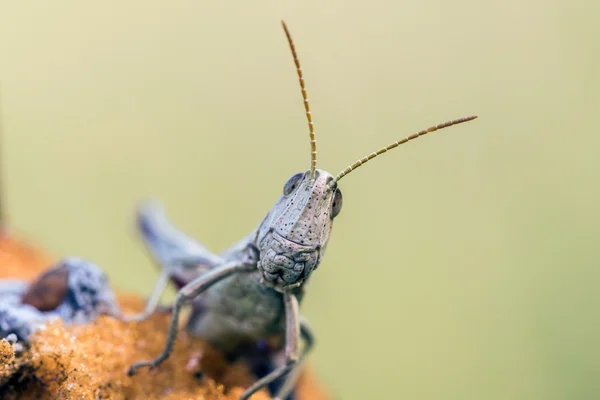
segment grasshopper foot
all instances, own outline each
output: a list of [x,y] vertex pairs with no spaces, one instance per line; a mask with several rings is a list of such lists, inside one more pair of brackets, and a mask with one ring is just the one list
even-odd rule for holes
[[155,368],[156,366],[157,365],[153,362],[143,361],[131,365],[127,373],[127,375],[131,377],[131,376],[135,375],[136,371],[140,368],[147,367],[151,370]]

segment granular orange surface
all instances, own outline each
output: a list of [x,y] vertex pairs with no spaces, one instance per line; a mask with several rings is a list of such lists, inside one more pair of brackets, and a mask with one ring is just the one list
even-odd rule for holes
[[[134,377],[128,377],[126,372],[131,363],[154,358],[161,351],[165,342],[170,315],[166,313],[156,313],[146,321],[125,323],[114,318],[102,316],[89,324],[64,326],[60,321],[51,323],[31,336],[31,348],[21,355],[15,356],[14,346],[5,340],[0,340],[0,399],[196,399],[237,400],[244,389],[255,380],[243,363],[228,364],[221,355],[198,338],[193,338],[182,329],[179,334],[172,355],[162,364],[154,370],[141,369]],[[50,257],[15,239],[4,236],[0,238],[0,278],[33,278],[52,264]],[[322,400],[329,399],[310,371],[305,371],[299,382],[296,398],[300,400]],[[137,295],[118,294],[120,306],[125,313],[142,311],[143,301]],[[252,396],[252,400],[265,400],[271,398],[265,390]]]

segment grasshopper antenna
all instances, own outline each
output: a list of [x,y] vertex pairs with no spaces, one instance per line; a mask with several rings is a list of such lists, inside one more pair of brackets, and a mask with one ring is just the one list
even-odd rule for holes
[[304,105],[308,122],[310,138],[311,152],[311,159],[310,176],[312,180],[315,176],[316,172],[317,155],[316,144],[316,137],[314,128],[314,124],[312,119],[312,115],[306,89],[303,75],[299,60],[296,52],[294,44],[289,31],[284,20],[281,21],[281,22],[291,50],[296,68],[301,89],[302,96],[304,101]]
[[478,116],[468,116],[436,125],[413,134],[382,148],[358,160],[343,170],[332,180],[328,184],[330,190],[334,188],[338,181],[352,171],[366,163],[368,161],[402,144],[419,137],[438,130],[469,121],[476,119]]

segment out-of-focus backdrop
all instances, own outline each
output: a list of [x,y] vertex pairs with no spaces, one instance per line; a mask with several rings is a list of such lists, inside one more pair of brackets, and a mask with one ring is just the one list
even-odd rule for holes
[[600,81],[600,15],[597,1],[528,1],[483,2],[471,0],[249,2],[135,0],[91,2],[0,2],[0,62],[3,194],[10,227],[60,255],[78,255],[98,262],[120,288],[148,294],[157,274],[133,231],[132,216],[138,199],[153,195],[163,200],[172,221],[218,251],[253,229],[279,196],[286,178],[309,167],[308,133],[295,71],[279,19],[287,20],[302,61],[317,129],[320,167],[336,173],[359,157],[424,127],[461,116],[478,113],[480,119],[410,142],[341,180],[345,203],[334,229],[327,256],[314,278],[303,308],[319,336],[313,360],[322,379],[340,399],[393,398],[430,399],[600,399],[600,312],[600,251],[600,170],[598,120]]

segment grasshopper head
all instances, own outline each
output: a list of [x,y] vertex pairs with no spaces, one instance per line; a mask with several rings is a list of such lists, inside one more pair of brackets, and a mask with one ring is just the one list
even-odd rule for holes
[[318,265],[324,253],[332,227],[333,219],[339,214],[342,204],[342,195],[339,189],[328,185],[335,178],[326,171],[317,169],[312,176],[310,171],[293,175],[283,186],[283,195],[267,216],[260,228],[257,243],[260,254],[258,264],[265,283],[282,290],[301,285]]
[[471,116],[457,119],[433,126],[405,137],[375,151],[351,164],[335,176],[316,168],[317,160],[316,137],[312,115],[309,103],[303,74],[291,36],[283,20],[283,26],[297,71],[308,124],[311,150],[311,166],[309,171],[293,175],[285,184],[282,196],[263,221],[257,232],[256,242],[259,252],[259,260],[257,265],[263,276],[264,283],[281,291],[297,287],[303,284],[322,259],[331,231],[333,219],[339,214],[342,204],[342,195],[337,186],[337,182],[352,171],[374,158],[407,142],[429,133],[478,118]]

